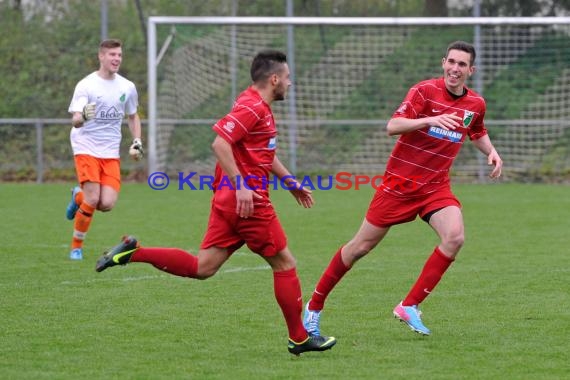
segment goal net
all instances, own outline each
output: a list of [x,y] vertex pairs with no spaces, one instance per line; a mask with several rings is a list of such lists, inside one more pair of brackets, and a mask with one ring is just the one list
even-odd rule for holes
[[[442,75],[441,60],[449,43],[455,40],[472,42],[477,48],[476,73],[467,84],[483,95],[487,103],[486,124],[493,142],[505,161],[504,177],[511,180],[529,181],[570,178],[570,18],[354,18],[150,17],[149,23],[149,170],[169,173],[188,172],[211,173],[215,163],[209,146],[214,137],[211,127],[215,121],[227,113],[236,95],[250,84],[249,65],[256,52],[268,48],[282,50],[287,53],[293,81],[288,99],[272,103],[279,134],[278,155],[297,175],[330,174],[345,171],[357,174],[376,174],[382,172],[395,140],[386,134],[385,125],[411,85],[421,80]],[[481,180],[487,175],[486,159],[467,141],[454,165],[452,174],[456,179],[468,181]]]

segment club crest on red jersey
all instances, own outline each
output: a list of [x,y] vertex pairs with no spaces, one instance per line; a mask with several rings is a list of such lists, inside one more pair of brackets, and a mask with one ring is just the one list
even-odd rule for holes
[[472,121],[474,117],[474,112],[465,110],[464,113],[463,119],[463,123],[465,127],[469,127],[469,126]]

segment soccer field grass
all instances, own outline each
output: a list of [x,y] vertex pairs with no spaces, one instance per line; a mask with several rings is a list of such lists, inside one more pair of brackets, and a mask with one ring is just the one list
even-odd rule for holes
[[[570,229],[570,186],[497,184],[454,186],[455,191],[463,204],[467,239],[459,257],[430,297],[422,305],[424,323],[433,331],[431,337],[418,336],[392,318],[391,310],[407,292],[438,239],[421,220],[395,227],[377,249],[355,265],[331,295],[322,316],[322,332],[337,337],[338,343],[331,351],[293,356],[286,351],[287,331],[273,295],[271,271],[262,259],[242,248],[212,279],[202,281],[173,277],[144,264],[133,264],[97,273],[93,270],[97,256],[127,233],[136,235],[143,245],[179,247],[196,251],[207,223],[210,193],[206,191],[153,191],[146,185],[125,184],[116,208],[110,213],[97,213],[86,241],[83,262],[68,260],[68,247],[73,225],[63,217],[72,184],[0,184],[0,290],[1,294],[0,379],[284,379],[307,378],[340,379],[569,379],[570,317],[570,256],[568,233]],[[300,208],[285,190],[274,191],[272,195],[297,261],[305,302],[336,249],[353,235],[359,226],[373,191],[369,189],[358,191],[315,191],[316,205],[311,211]]]

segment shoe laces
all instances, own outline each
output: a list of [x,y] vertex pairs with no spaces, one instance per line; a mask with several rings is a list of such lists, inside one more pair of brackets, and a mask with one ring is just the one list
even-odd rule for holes
[[307,329],[309,332],[318,334],[319,336],[320,312],[316,311],[311,311],[309,310],[308,312]]
[[422,312],[418,309],[417,305],[413,305],[409,307],[411,308],[411,309],[417,318],[421,320],[421,316]]
[[417,305],[413,305],[414,310],[417,316],[417,318],[421,320],[422,312],[418,307]]

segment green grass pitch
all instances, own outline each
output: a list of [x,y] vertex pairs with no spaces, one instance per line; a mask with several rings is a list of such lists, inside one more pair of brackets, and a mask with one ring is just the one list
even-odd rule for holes
[[[124,184],[117,206],[111,213],[97,213],[86,241],[83,262],[68,260],[68,246],[73,224],[63,217],[72,184],[0,184],[0,379],[290,379],[311,378],[334,379],[558,379],[570,377],[568,353],[570,346],[570,255],[568,234],[570,230],[570,187],[562,186],[500,184],[454,186],[455,192],[463,203],[467,241],[457,260],[431,296],[422,305],[425,324],[433,331],[430,337],[419,337],[392,317],[391,310],[407,292],[437,240],[431,229],[420,221],[394,227],[383,243],[354,267],[331,295],[322,318],[322,333],[337,336],[338,344],[330,351],[293,357],[286,350],[287,332],[273,295],[271,271],[262,259],[244,249],[235,254],[216,276],[204,282],[170,276],[142,263],[95,273],[95,259],[127,233],[136,235],[144,245],[178,247],[196,251],[205,228],[211,193],[204,191],[177,190],[173,185],[165,191],[154,191],[144,184]],[[315,191],[316,205],[311,211],[300,208],[285,190],[273,191],[273,198],[298,263],[305,301],[332,255],[358,228],[373,192],[369,189],[357,191]]]

